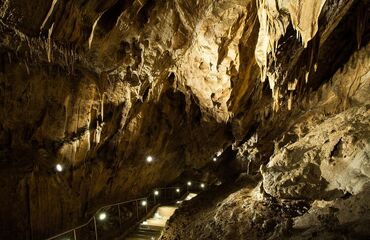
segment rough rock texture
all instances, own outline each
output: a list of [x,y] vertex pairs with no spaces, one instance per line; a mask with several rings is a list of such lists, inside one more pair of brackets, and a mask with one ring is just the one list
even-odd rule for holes
[[[250,183],[252,179],[244,178],[233,184],[233,187],[227,186],[220,187],[212,191],[203,193],[197,198],[192,200],[184,205],[176,211],[176,217],[169,220],[167,228],[161,238],[162,240],[173,239],[272,239],[286,233],[292,225],[292,221],[290,217],[299,215],[298,212],[305,212],[308,204],[303,201],[276,201],[269,197],[264,196],[260,191],[261,185],[255,187]],[[235,191],[237,186],[243,189]]]
[[[243,177],[236,180],[232,187],[225,185],[224,189],[213,192],[204,193],[203,198],[196,199],[179,209],[172,218],[162,238],[167,240],[172,239],[367,239],[370,235],[368,227],[370,219],[370,197],[369,193],[370,179],[369,171],[370,161],[369,133],[370,135],[370,84],[369,66],[370,56],[370,44],[353,54],[346,65],[334,74],[331,80],[315,92],[309,94],[300,109],[292,110],[292,118],[284,123],[289,127],[275,142],[274,151],[267,164],[261,166],[260,172],[262,179],[257,187],[245,186],[238,184]],[[254,135],[237,149],[236,161],[246,162],[245,169],[249,173],[251,161],[255,161],[259,154],[258,143],[265,141],[263,137],[258,138]],[[245,182],[253,182],[250,178]],[[294,116],[300,112],[299,117]]]
[[[278,175],[288,183],[290,176],[277,171],[275,165],[287,166],[284,157],[295,166],[288,166],[296,177],[307,167],[309,182],[295,180],[298,186],[310,185],[311,191],[290,197],[317,200],[317,190],[331,198],[343,190],[353,194],[359,193],[367,180],[366,156],[361,155],[368,151],[367,105],[369,97],[369,3],[364,0],[267,1],[243,0],[183,0],[165,1],[143,0],[109,0],[105,1],[63,0],[0,0],[0,190],[0,238],[25,239],[42,239],[86,220],[100,205],[144,195],[157,186],[167,185],[187,175],[197,174],[205,181],[218,177],[224,182],[230,181],[241,172],[254,174],[274,156],[263,172],[264,189],[275,197],[286,197],[288,191],[278,189],[283,182],[274,182]],[[306,163],[293,157],[305,149],[304,137],[308,141],[307,145],[316,146],[320,140],[327,149],[307,149]],[[309,137],[308,130],[322,132],[315,124],[329,125],[324,135]],[[223,152],[216,166],[209,166],[219,151]],[[65,171],[57,174],[54,169],[56,163],[63,164]],[[145,157],[150,154],[155,158],[152,164],[145,164]],[[279,152],[283,145],[292,152]],[[354,179],[352,184],[340,171]],[[318,160],[314,158],[314,154],[326,156]],[[341,119],[348,115],[357,121]],[[332,167],[333,159],[338,160],[338,164]]]

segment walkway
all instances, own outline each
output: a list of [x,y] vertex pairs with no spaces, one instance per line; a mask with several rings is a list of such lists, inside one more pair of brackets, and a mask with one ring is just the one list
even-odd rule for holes
[[[182,202],[177,200],[176,205],[164,205],[158,207],[153,215],[142,222],[136,230],[127,237],[121,239],[130,240],[156,240],[160,237],[161,233],[165,226],[169,218],[173,215],[175,211]],[[186,201],[191,199],[197,195],[194,193],[189,193],[183,200]]]

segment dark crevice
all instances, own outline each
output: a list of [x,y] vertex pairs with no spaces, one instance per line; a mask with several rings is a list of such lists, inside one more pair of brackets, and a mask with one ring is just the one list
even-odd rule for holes
[[156,2],[155,0],[147,0],[143,7],[142,7],[138,13],[139,22],[143,25],[142,26],[148,22],[150,16],[150,12],[152,11],[155,6]]
[[104,13],[99,21],[99,25],[100,29],[106,33],[111,31],[114,27],[118,19],[122,12],[129,8],[131,4],[131,1],[121,0],[119,0],[108,10]]
[[[356,31],[358,15],[359,9],[368,9],[368,6],[362,1],[356,1],[353,5],[326,41],[324,45],[320,47],[320,53],[318,59],[318,71],[315,73],[311,70],[310,88],[315,91],[324,83],[330,79],[338,69],[342,68],[349,59],[352,54],[358,49],[358,43]],[[361,35],[360,46],[361,47],[365,46],[369,41],[370,25],[367,20],[362,27],[365,29]]]

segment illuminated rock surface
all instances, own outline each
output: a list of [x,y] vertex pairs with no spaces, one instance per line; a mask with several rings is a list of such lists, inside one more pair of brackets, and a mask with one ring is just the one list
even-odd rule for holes
[[[368,237],[369,209],[369,163],[370,46],[369,3],[364,0],[301,0],[227,0],[181,0],[165,1],[143,0],[72,1],[54,0],[0,0],[0,239],[42,239],[83,222],[101,205],[145,195],[154,188],[188,180],[193,177],[208,183],[223,182],[222,186],[212,187],[177,210],[170,220],[162,239],[253,239],[290,237],[295,240],[319,235],[322,239],[346,235],[350,238]],[[145,161],[148,154],[154,157],[150,165]],[[63,167],[62,173],[55,170],[58,163]],[[299,212],[287,210],[286,205],[291,206]],[[213,203],[207,207],[207,201],[213,196]],[[220,149],[222,154],[212,161]]]

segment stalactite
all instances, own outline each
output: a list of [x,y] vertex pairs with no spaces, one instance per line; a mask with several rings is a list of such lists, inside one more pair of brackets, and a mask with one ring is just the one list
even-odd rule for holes
[[293,91],[291,91],[289,92],[288,105],[288,110],[291,110],[292,108],[293,95]]
[[101,121],[104,122],[104,94],[103,92],[101,99]]
[[290,19],[294,29],[296,30],[299,35],[296,39],[300,39],[302,43],[305,48],[307,47],[309,41],[316,35],[318,28],[318,19],[322,9],[326,1],[327,0],[308,0],[304,1],[289,1],[289,4],[287,4],[288,12],[289,10]]
[[12,53],[8,52],[8,56],[9,64],[12,64],[12,61],[11,54]]
[[72,155],[71,159],[73,163],[76,163],[76,158],[77,152],[79,145],[79,140],[77,139],[73,141],[72,144]]
[[94,35],[95,28],[102,15],[106,12],[105,11],[101,13],[100,13],[97,18],[94,22],[92,26],[91,32],[89,37],[88,44],[89,49],[91,49],[91,47]]
[[48,31],[47,49],[47,52],[48,62],[51,63],[52,53],[52,45],[51,36],[53,31],[54,23],[53,23]]
[[86,135],[87,141],[87,152],[90,151],[91,147],[90,134],[90,130],[88,129],[87,128],[86,133],[87,137]]
[[[277,85],[282,84],[277,82],[282,77],[280,72],[269,73],[268,71],[269,57],[271,53],[272,62],[276,62],[276,52],[278,48],[279,39],[286,33],[287,26],[291,23],[296,31],[298,41],[306,48],[309,41],[316,35],[318,28],[318,19],[324,4],[327,0],[299,1],[285,1],[281,0],[273,1],[257,0],[258,13],[258,17],[260,24],[258,39],[255,51],[256,60],[261,72],[261,81],[264,82],[266,77],[268,78],[270,87],[273,93],[273,106],[277,107],[278,105],[277,95],[275,89]],[[306,82],[308,81],[309,73],[313,61],[316,56],[316,53],[312,52],[310,56],[311,61],[310,61],[308,70],[305,76]],[[315,51],[318,45],[314,43],[311,51]]]
[[288,85],[288,90],[290,91],[294,91],[296,88],[298,81],[298,80],[299,79],[295,78],[294,82],[289,82]]
[[279,100],[280,94],[279,87],[278,87],[274,89],[273,92],[273,109],[276,113],[279,109],[279,103],[280,105]]
[[308,83],[309,75],[309,71],[306,71],[305,76],[305,82]]
[[68,94],[64,102],[65,114],[64,126],[63,133],[65,136],[67,127],[68,121],[68,115],[69,101],[70,97]]
[[47,22],[53,11],[56,3],[57,3],[58,0],[53,0],[52,4],[42,24],[40,28],[40,30],[42,30]]
[[90,151],[91,147],[91,143],[90,138],[91,138],[90,133],[91,117],[92,104],[91,106],[90,104],[90,109],[88,114],[88,118],[86,131],[87,139],[87,152]]
[[80,112],[81,98],[78,103],[77,116],[76,127],[75,132],[77,133],[79,128],[79,124]]
[[102,128],[99,123],[100,122],[97,122],[97,126],[94,134],[94,142],[97,146],[100,142],[102,129]]
[[30,70],[26,61],[24,61],[24,64],[26,68],[27,74],[30,75]]

